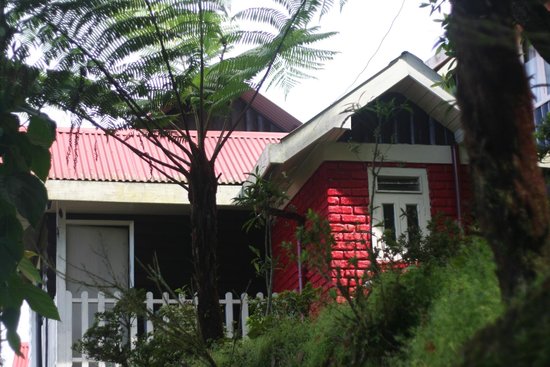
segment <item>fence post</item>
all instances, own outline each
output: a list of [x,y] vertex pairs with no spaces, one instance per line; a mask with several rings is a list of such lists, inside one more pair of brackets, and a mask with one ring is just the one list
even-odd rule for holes
[[225,323],[226,333],[227,337],[232,338],[233,336],[233,300],[231,292],[227,292],[225,295],[225,300],[219,303],[225,303]]
[[63,367],[68,366],[72,366],[72,355],[71,351],[72,331],[72,295],[70,291],[60,291],[58,295],[58,299],[57,305],[61,319],[61,322],[55,323],[57,330],[57,347],[56,366]]
[[241,296],[241,320],[242,336],[243,338],[247,336],[248,332],[248,328],[247,323],[249,315],[248,295],[244,292]]
[[[105,297],[104,293],[100,291],[97,296],[97,312],[100,313],[105,311]],[[104,367],[106,366],[105,362],[99,362],[98,365],[100,367]],[[105,323],[104,321],[100,321],[99,324],[100,325],[104,325]]]
[[[81,302],[81,338],[83,337],[89,326],[89,321],[88,317],[89,313],[89,306],[88,293],[87,291],[83,291],[80,296]],[[82,367],[88,367],[88,359],[86,355],[82,353]]]
[[[153,313],[154,312],[153,299],[153,293],[151,292],[147,292],[146,295],[146,304],[147,314],[149,313]],[[149,317],[149,315],[146,316],[146,321],[145,334],[149,333],[153,331],[153,324]]]

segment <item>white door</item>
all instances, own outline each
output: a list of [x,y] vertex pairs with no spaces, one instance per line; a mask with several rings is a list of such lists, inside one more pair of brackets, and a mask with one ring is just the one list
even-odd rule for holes
[[74,297],[78,296],[84,290],[88,291],[91,297],[96,296],[99,289],[103,287],[108,291],[113,291],[116,285],[120,287],[127,288],[129,284],[129,256],[130,252],[129,239],[129,226],[117,226],[95,225],[67,224],[66,278],[67,290],[71,291]]

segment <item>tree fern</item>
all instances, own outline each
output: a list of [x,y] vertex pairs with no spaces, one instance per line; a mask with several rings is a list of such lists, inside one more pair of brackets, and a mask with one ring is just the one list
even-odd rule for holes
[[[273,0],[272,6],[246,8],[231,18],[223,0],[41,0],[31,7],[21,8],[20,14],[24,14],[27,35],[33,46],[43,49],[41,64],[50,70],[43,75],[43,83],[48,92],[34,102],[53,104],[74,113],[76,123],[87,121],[118,139],[113,130],[133,127],[135,133],[159,147],[167,156],[168,162],[155,160],[127,141],[118,140],[157,170],[185,188],[189,189],[196,285],[199,297],[199,324],[203,339],[219,338],[222,333],[216,286],[215,263],[204,263],[205,259],[215,259],[215,196],[217,181],[214,171],[214,161],[238,122],[227,118],[231,103],[248,90],[280,85],[286,92],[333,57],[333,52],[315,48],[313,44],[332,35],[309,25],[312,19],[325,13],[333,3],[327,0]],[[217,145],[211,153],[206,153],[204,141],[211,122],[215,117],[224,121]],[[178,146],[181,153],[175,154],[164,147],[165,140]],[[239,27],[243,22],[251,26],[251,30]],[[250,101],[240,119],[250,106]]]

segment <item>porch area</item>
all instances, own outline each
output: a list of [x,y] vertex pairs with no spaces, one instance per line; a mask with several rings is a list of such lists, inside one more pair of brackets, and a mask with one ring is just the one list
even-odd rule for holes
[[[43,327],[42,332],[44,336],[49,333],[49,338],[55,338],[55,343],[50,343],[46,352],[49,357],[48,365],[55,366],[96,367],[106,367],[108,363],[90,360],[87,356],[73,350],[72,345],[85,334],[89,327],[94,324],[96,313],[111,310],[120,299],[121,293],[116,293],[112,296],[107,296],[102,291],[91,297],[88,291],[73,295],[70,291],[66,291],[63,298],[56,299],[62,322],[49,321]],[[226,337],[246,337],[248,332],[247,320],[249,316],[250,297],[245,293],[238,295],[227,292],[224,298],[219,300],[224,318]],[[156,313],[163,305],[196,305],[198,299],[181,297],[177,299],[171,298],[168,293],[164,293],[160,298],[155,298],[153,292],[147,292],[144,303],[149,312]],[[139,335],[146,335],[154,331],[153,322],[149,319],[134,319],[128,332],[128,340],[133,343]],[[263,293],[258,293],[255,298],[263,300]]]

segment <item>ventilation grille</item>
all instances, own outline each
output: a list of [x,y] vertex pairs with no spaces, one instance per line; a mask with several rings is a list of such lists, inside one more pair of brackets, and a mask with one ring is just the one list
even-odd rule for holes
[[380,192],[398,192],[419,193],[421,192],[420,179],[419,177],[389,176],[377,176],[377,182],[376,189]]

